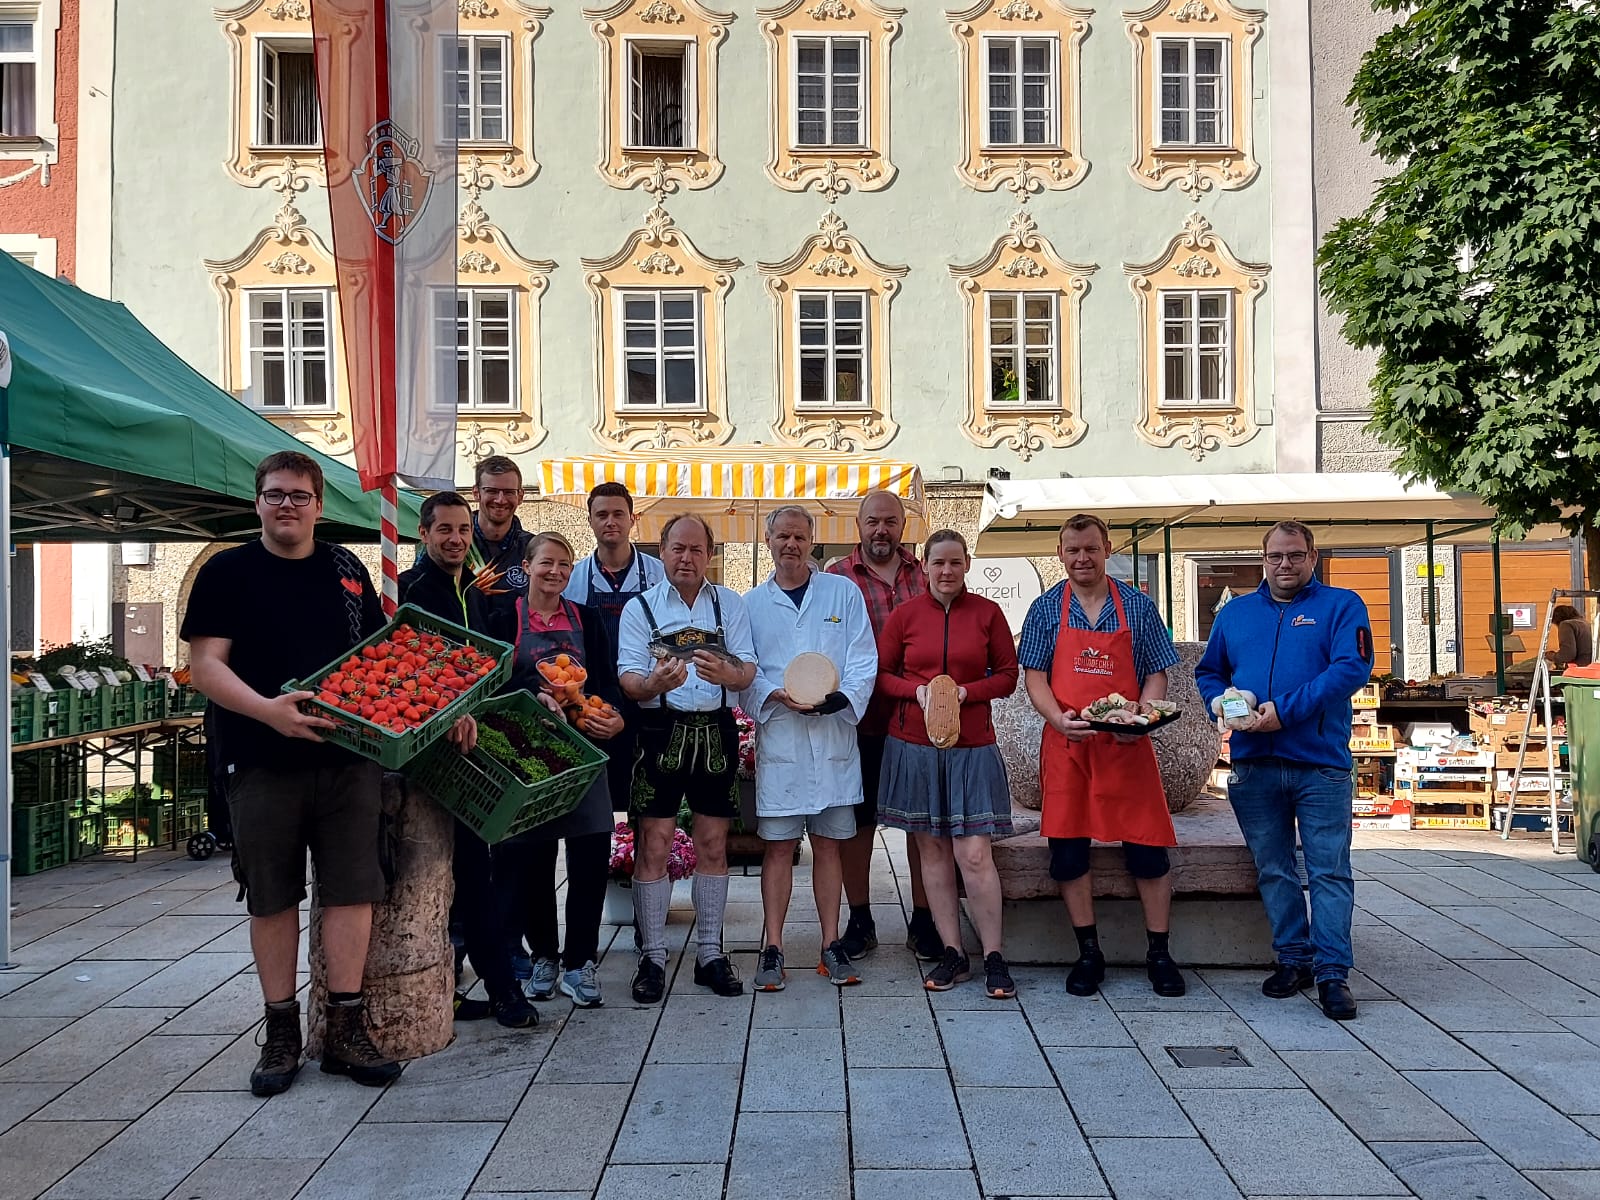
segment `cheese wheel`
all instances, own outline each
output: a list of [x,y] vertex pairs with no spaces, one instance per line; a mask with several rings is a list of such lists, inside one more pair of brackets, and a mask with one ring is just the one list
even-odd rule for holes
[[821,704],[830,692],[838,690],[840,679],[838,668],[826,655],[815,652],[801,652],[791,660],[784,672],[784,688],[791,700],[798,705],[813,706]]
[[928,683],[928,702],[925,721],[929,739],[936,748],[943,749],[953,746],[959,739],[961,718],[958,686],[950,676],[941,674]]

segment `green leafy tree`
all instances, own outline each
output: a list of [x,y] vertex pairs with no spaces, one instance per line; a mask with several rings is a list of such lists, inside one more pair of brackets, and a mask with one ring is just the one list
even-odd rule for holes
[[1366,54],[1347,98],[1364,138],[1391,168],[1365,212],[1337,223],[1319,255],[1322,289],[1351,343],[1379,351],[1373,389],[1373,429],[1397,453],[1397,471],[1442,487],[1472,491],[1497,510],[1501,531],[1516,537],[1538,523],[1558,520],[1584,540],[1590,586],[1600,582],[1600,199],[1600,4],[1593,0],[1373,0],[1374,11],[1395,11],[1398,23]]

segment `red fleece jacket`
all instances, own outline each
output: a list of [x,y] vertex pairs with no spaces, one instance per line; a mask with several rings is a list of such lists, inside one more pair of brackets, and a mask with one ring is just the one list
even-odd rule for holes
[[995,743],[989,702],[1009,696],[1017,686],[1019,671],[1013,638],[1001,608],[988,599],[963,590],[947,610],[930,592],[896,607],[878,638],[879,670],[877,689],[895,704],[888,732],[903,741],[930,746],[923,711],[916,699],[917,688],[943,672],[968,690],[961,712],[960,748]]

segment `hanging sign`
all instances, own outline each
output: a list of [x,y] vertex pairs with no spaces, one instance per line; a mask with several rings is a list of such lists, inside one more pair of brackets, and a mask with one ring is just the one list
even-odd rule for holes
[[1028,558],[973,558],[967,577],[968,589],[993,601],[1001,607],[1013,634],[1019,634],[1029,606],[1042,592],[1041,578],[1037,569]]

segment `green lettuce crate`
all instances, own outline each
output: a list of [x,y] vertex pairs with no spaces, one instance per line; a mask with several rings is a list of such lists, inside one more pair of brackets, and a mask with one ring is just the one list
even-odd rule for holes
[[551,740],[577,751],[577,764],[534,785],[523,782],[512,770],[480,749],[465,755],[447,741],[439,743],[408,770],[409,780],[436,800],[487,843],[496,843],[573,812],[605,767],[609,757],[561,719],[550,713],[530,692],[520,691],[488,700],[474,710],[477,717],[508,710],[533,718]]
[[467,645],[494,658],[496,666],[488,675],[468,686],[462,693],[418,728],[398,733],[314,698],[303,701],[301,710],[336,721],[336,727],[319,731],[327,741],[340,745],[391,770],[401,768],[445,735],[459,718],[473,711],[480,700],[494,692],[509,676],[512,665],[512,646],[469,630],[410,605],[404,605],[381,630],[303,680],[285,683],[283,692],[316,691],[315,683],[328,675],[351,656],[388,638],[399,624],[408,624],[419,632],[431,633],[458,646]]
[[64,865],[68,860],[68,805],[64,800],[46,803],[16,806],[13,810],[12,820],[13,854],[11,865],[14,874],[23,876]]

